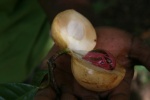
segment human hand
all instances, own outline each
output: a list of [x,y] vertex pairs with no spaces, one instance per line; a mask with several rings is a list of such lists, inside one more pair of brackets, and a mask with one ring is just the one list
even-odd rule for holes
[[[113,28],[107,27],[101,27],[103,28],[98,28],[96,29],[97,33],[97,38],[98,36],[97,43],[95,49],[101,49],[106,50],[113,54],[116,58],[117,62],[126,68],[126,74],[122,82],[115,88],[111,90],[103,92],[98,92],[90,91],[86,89],[79,85],[77,81],[74,78],[71,71],[70,56],[68,55],[64,55],[59,58],[58,58],[56,62],[57,66],[54,72],[57,85],[61,91],[61,100],[99,100],[103,99],[114,100],[121,100],[119,99],[125,100],[129,100],[130,96],[130,88],[133,75],[134,71],[133,72],[134,66],[135,64],[134,59],[138,60],[144,65],[149,67],[148,57],[147,53],[143,53],[143,49],[147,48],[148,51],[149,47],[143,46],[143,44],[136,39],[135,40],[132,36],[125,32],[121,30]],[[57,96],[55,92],[52,88],[53,87],[49,87],[42,90],[39,90],[35,98],[35,100],[54,100],[58,97]],[[50,52],[48,56],[49,57],[53,55],[58,51],[59,51],[59,48],[55,45]],[[143,58],[148,58],[146,59],[138,58],[142,56],[143,54]],[[137,49],[138,47],[142,48],[141,50]]]

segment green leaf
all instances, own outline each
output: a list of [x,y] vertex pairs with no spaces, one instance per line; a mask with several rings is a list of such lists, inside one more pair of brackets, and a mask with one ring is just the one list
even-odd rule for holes
[[35,94],[38,89],[39,88],[28,84],[18,83],[1,83],[0,86],[0,100],[33,100]]

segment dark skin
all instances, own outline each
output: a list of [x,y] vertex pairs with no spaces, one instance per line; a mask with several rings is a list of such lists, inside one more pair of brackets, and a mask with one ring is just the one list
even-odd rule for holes
[[[96,49],[103,49],[108,51],[114,55],[117,61],[120,65],[124,66],[126,70],[126,74],[122,82],[115,88],[114,89],[102,92],[96,92],[90,91],[86,89],[79,85],[77,81],[74,78],[72,74],[71,67],[71,57],[68,55],[64,55],[59,58],[58,58],[56,62],[57,66],[54,73],[57,85],[61,91],[61,97],[60,95],[61,100],[114,100],[129,100],[130,96],[130,90],[131,82],[133,77],[134,69],[134,65],[139,64],[145,65],[147,69],[150,70],[150,47],[146,46],[141,40],[132,36],[128,33],[122,30],[114,28],[106,27],[101,27],[97,28],[96,27],[97,40],[97,44],[95,48]],[[40,3],[44,9],[48,17],[50,24],[57,13],[66,9],[72,8],[83,14],[85,16],[91,21],[94,26],[98,25],[97,24],[95,20],[99,20],[95,18],[93,18],[94,16],[93,12],[91,11],[90,0],[54,0],[40,0]],[[46,88],[38,91],[35,97],[35,100],[54,100],[58,98],[54,89],[50,86]],[[60,51],[60,48],[59,48],[56,43],[53,48],[50,51],[43,64],[42,68],[47,69],[47,65],[46,61],[53,55],[58,51]]]
[[[150,53],[149,52],[150,48],[145,45],[138,39],[123,31],[119,29],[107,27],[103,27],[99,28],[96,28],[97,32],[97,44],[95,48],[96,49],[103,49],[108,51],[114,55],[118,63],[125,67],[126,71],[126,74],[122,82],[115,88],[111,90],[102,92],[96,92],[90,91],[80,86],[74,78],[71,71],[70,59],[71,59],[69,55],[65,55],[58,58],[56,62],[57,66],[55,70],[55,77],[57,84],[61,91],[61,97],[60,95],[61,100],[108,100],[129,100],[130,96],[130,90],[131,82],[133,77],[134,69],[134,65],[139,64],[139,63],[146,66],[148,70],[149,68],[150,62],[149,57]],[[56,94],[54,90],[50,85],[49,87],[39,91],[38,92],[35,98],[35,100],[54,100],[57,98]],[[49,53],[48,58],[55,54],[56,52],[60,50],[58,46],[56,44]],[[44,65],[43,65],[43,66],[47,67]]]

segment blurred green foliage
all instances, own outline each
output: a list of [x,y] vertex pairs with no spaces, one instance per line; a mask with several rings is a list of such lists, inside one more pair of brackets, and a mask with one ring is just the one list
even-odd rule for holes
[[144,66],[140,65],[136,65],[135,68],[135,73],[139,74],[137,76],[140,80],[143,85],[150,83],[150,73],[149,72]]

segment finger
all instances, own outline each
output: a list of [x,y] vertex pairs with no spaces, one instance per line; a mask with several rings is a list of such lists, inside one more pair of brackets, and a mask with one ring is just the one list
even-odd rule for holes
[[126,72],[125,78],[123,80],[119,85],[120,86],[118,86],[113,90],[112,91],[109,96],[108,99],[111,100],[129,100],[130,96],[130,89],[131,83],[133,76],[134,72],[133,68],[128,68]]
[[106,27],[98,27],[97,29],[96,27],[97,38],[97,42],[95,48],[96,49],[101,49],[106,50],[113,54],[114,57],[123,56],[125,57],[127,54],[129,50],[131,42],[131,38],[130,34],[129,34],[126,32],[122,30],[116,28]]
[[75,81],[74,84],[74,93],[79,99],[80,100],[100,100],[99,95],[98,96],[97,92],[91,91],[86,89],[80,85]]
[[81,100],[100,100],[98,96],[90,96],[92,95],[83,97],[82,98]]
[[136,37],[134,37],[132,41],[132,43],[130,51],[130,55],[131,57],[136,59],[137,60],[141,62],[139,63],[142,63],[150,72],[150,46],[147,45],[143,43],[143,41]]
[[35,94],[34,100],[55,100],[56,96],[56,95],[52,88],[50,87],[46,88],[42,90],[39,90],[36,95]]
[[63,93],[61,97],[61,100],[78,100],[75,96],[69,93]]

